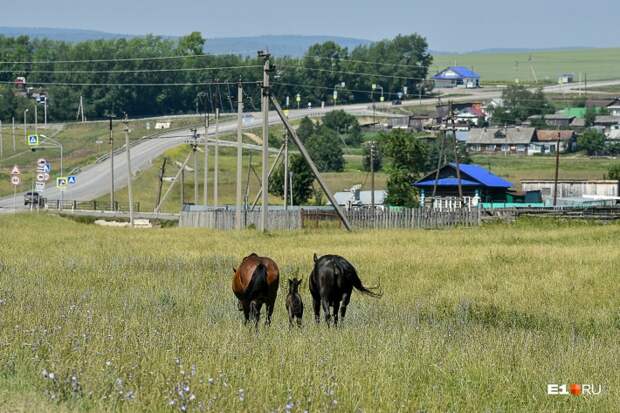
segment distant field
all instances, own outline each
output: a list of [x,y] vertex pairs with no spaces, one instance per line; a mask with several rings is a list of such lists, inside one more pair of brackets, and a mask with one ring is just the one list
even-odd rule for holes
[[583,49],[552,51],[544,51],[509,53],[478,53],[439,55],[434,56],[434,63],[431,69],[431,75],[449,65],[458,65],[471,67],[481,74],[482,81],[512,81],[516,79],[526,82],[533,82],[534,78],[528,61],[531,55],[531,62],[539,81],[557,82],[558,76],[563,73],[574,73],[579,81],[579,73],[587,73],[588,80],[604,80],[620,78],[620,48],[608,48],[604,49]]

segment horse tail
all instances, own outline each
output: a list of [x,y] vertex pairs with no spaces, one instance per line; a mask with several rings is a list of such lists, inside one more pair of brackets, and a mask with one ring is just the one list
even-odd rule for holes
[[244,292],[242,300],[248,301],[255,297],[258,293],[266,289],[268,285],[267,280],[267,267],[260,262],[255,269],[251,279],[247,287]]
[[[380,288],[380,285],[372,287],[365,287],[359,277],[355,268],[351,266],[350,274],[352,283],[355,288],[362,293],[371,297],[376,298],[380,298],[383,296],[383,292]],[[380,290],[377,292],[372,290]]]

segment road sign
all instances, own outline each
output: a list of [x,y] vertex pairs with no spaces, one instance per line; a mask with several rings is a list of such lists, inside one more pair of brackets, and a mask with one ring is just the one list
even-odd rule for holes
[[45,182],[36,182],[35,184],[35,188],[37,192],[41,192],[44,191],[45,187]]
[[21,179],[18,175],[15,175],[11,176],[11,184],[15,186],[19,185],[21,183]]
[[44,182],[45,180],[45,178],[44,173],[37,173],[36,177],[36,181],[39,182]]
[[32,135],[28,136],[28,145],[33,146],[38,146],[39,144],[39,136],[37,135]]
[[11,171],[11,175],[17,175],[21,174],[20,170],[17,165],[14,165],[14,166]]
[[43,167],[48,163],[46,159],[42,158],[39,158],[37,161],[37,166],[39,167]]
[[67,179],[67,177],[57,177],[56,182],[56,184],[57,188],[62,189],[66,188],[68,184]]
[[68,184],[72,185],[77,183],[77,177],[73,175],[72,175],[67,178],[67,180]]
[[103,141],[101,140],[96,140],[96,142],[94,142],[98,145],[104,144],[103,143]]

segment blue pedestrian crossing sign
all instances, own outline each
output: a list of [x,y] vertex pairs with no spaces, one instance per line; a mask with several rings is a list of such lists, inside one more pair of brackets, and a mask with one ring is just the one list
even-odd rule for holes
[[67,180],[68,184],[72,185],[77,183],[77,177],[72,175],[73,176],[68,176]]
[[31,146],[38,146],[39,144],[39,136],[37,135],[29,135],[28,138],[28,145]]
[[58,177],[56,180],[56,184],[57,188],[62,189],[66,188],[67,184],[67,177]]

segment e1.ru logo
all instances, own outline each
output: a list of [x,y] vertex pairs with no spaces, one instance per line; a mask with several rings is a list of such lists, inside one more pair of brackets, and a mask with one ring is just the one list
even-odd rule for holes
[[559,385],[557,384],[547,384],[547,395],[567,395],[571,394],[575,396],[598,395],[602,393],[602,385],[586,384],[572,384],[568,385],[564,384]]

